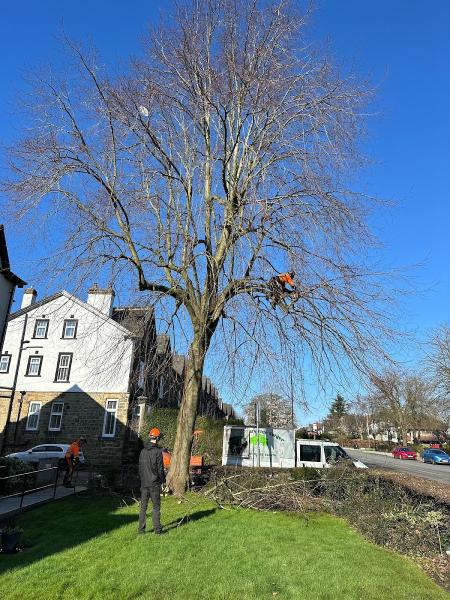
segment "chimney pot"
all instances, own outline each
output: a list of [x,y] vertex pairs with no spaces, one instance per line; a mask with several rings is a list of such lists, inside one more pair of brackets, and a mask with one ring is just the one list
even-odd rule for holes
[[113,316],[112,315],[115,292],[111,286],[103,289],[98,287],[98,283],[94,283],[90,289],[89,287],[88,294],[87,303],[95,308],[109,317]]

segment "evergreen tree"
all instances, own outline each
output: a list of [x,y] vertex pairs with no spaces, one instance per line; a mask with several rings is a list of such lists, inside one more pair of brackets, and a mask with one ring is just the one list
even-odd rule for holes
[[339,393],[331,404],[330,408],[329,417],[342,417],[348,413],[348,404],[346,400]]

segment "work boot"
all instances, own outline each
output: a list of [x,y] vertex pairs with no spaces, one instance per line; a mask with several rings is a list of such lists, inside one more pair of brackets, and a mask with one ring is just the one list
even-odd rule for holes
[[154,531],[154,534],[157,535],[163,535],[167,533],[167,531],[163,530],[158,530]]

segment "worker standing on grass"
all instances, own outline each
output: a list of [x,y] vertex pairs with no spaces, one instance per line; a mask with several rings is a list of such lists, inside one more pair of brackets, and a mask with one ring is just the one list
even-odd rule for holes
[[149,433],[149,438],[141,452],[139,458],[139,473],[141,481],[141,494],[138,533],[142,534],[146,532],[146,515],[149,499],[151,500],[153,506],[152,517],[154,533],[159,535],[165,533],[162,529],[160,518],[160,502],[161,487],[165,482],[165,475],[162,450],[158,446],[158,441],[161,437],[161,431],[157,428],[152,428]]
[[65,456],[66,465],[66,469],[64,477],[63,484],[66,487],[72,487],[72,478],[74,470],[79,464],[80,456],[81,449],[83,445],[87,443],[85,436],[81,436],[73,442],[70,445],[67,449]]

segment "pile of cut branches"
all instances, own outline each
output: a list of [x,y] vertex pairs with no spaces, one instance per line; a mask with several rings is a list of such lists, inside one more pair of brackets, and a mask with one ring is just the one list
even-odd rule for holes
[[[232,507],[268,511],[290,511],[303,514],[311,510],[322,510],[329,507],[329,499],[323,493],[323,487],[327,482],[327,478],[312,470],[302,470],[302,473],[282,472],[270,472],[262,470],[249,471],[235,470],[219,471],[213,474],[204,494],[215,501],[222,508]],[[347,471],[341,471],[340,478],[350,475]]]

